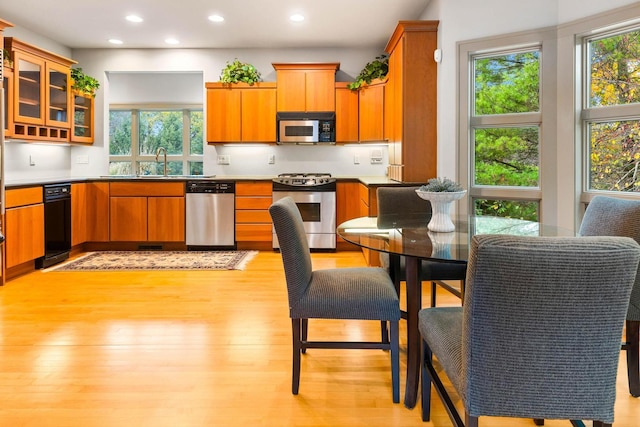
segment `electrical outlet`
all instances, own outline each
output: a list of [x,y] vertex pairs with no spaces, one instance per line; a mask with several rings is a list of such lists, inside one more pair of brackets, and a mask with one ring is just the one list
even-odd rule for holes
[[76,158],[76,163],[79,164],[88,164],[89,162],[89,156],[87,155],[77,155]]
[[229,165],[230,163],[230,155],[218,155],[217,158],[217,163],[220,165]]
[[35,160],[30,154],[29,159],[29,165],[31,166],[35,166],[36,164]]
[[270,154],[268,157],[268,164],[275,164],[275,156],[274,154]]
[[360,158],[358,154],[355,154],[354,157],[354,164],[360,164]]

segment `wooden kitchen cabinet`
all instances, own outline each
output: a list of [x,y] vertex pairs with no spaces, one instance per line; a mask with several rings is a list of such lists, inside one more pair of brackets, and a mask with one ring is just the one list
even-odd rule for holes
[[109,182],[91,182],[86,184],[86,198],[87,202],[86,211],[86,216],[87,222],[86,227],[86,240],[92,242],[109,242]]
[[306,63],[298,64],[272,63],[276,71],[277,87],[277,112],[308,112],[312,111],[319,112],[334,112],[336,107],[335,92],[335,75],[339,67],[339,63]]
[[48,141],[69,141],[69,136],[71,108],[71,84],[70,67],[77,62],[36,47],[11,37],[6,37],[3,42],[5,47],[11,54],[14,62],[13,81],[13,126],[12,133],[14,137],[24,139],[34,139]]
[[185,222],[184,182],[163,183],[151,182],[142,183],[112,182],[109,187],[109,233],[111,242],[183,242],[185,238]]
[[[336,224],[340,224],[350,219],[356,218],[361,216],[360,203],[360,195],[359,191],[361,183],[353,181],[355,182],[338,181],[336,184]],[[338,246],[342,246],[346,248],[348,244],[341,238],[337,236],[337,240]]]
[[385,127],[384,131],[389,142],[389,178],[400,182],[425,182],[430,178],[437,176],[437,65],[433,58],[433,53],[437,46],[437,35],[438,21],[401,21],[397,26],[384,51],[389,54],[389,70],[384,103]]
[[7,189],[6,194],[6,205],[4,230],[5,236],[6,268],[11,268],[36,259],[44,255],[45,248],[44,239],[44,215],[43,190],[41,186],[16,189]]
[[[360,216],[377,216],[377,187],[368,187],[367,185],[360,183],[358,188],[359,194]],[[381,266],[379,252],[364,248],[362,250],[365,260],[369,266]]]
[[82,244],[87,241],[87,225],[88,221],[87,210],[87,183],[71,183],[71,243],[72,247]]
[[335,82],[335,101],[336,123],[336,142],[355,142],[359,141],[359,126],[358,122],[359,108],[358,92],[351,90],[347,87],[348,82]]
[[2,73],[3,78],[4,100],[4,127],[5,137],[11,137],[13,130],[13,70],[5,66]]
[[71,142],[91,144],[94,142],[94,99],[93,95],[74,91],[72,95],[72,101],[71,110],[72,114],[71,118],[72,122],[70,138]]
[[358,95],[359,109],[358,119],[359,127],[359,142],[379,142],[385,140],[384,129],[384,94],[386,81],[377,79],[370,84],[365,84],[357,91]]
[[147,200],[148,224],[147,231],[147,240],[160,242],[165,241],[170,242],[185,241],[185,201],[184,197],[149,197]]
[[258,83],[251,85],[240,83],[231,85],[218,82],[209,82],[205,84],[207,91],[207,139],[208,143],[225,142],[276,142],[276,83]]
[[237,242],[272,242],[272,224],[270,215],[268,209],[272,202],[272,181],[236,181],[235,192],[236,220],[235,231]]
[[147,224],[148,220],[147,197],[111,197],[110,198],[110,241],[147,241]]

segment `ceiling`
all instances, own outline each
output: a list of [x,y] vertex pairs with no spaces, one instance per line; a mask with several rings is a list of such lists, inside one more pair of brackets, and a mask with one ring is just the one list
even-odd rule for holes
[[[62,1],[17,0],[0,2],[0,18],[71,48],[239,48],[384,47],[399,20],[418,20],[430,0],[245,0],[241,1],[201,0],[69,0]],[[141,16],[145,21],[138,23],[127,22],[124,17],[131,14]],[[303,22],[290,22],[289,16],[296,13],[306,16]],[[222,15],[225,19],[222,23],[211,22],[208,17],[214,14]],[[170,37],[177,39],[180,44],[168,45],[164,40]],[[123,44],[116,46],[107,41],[113,38],[121,40]]]

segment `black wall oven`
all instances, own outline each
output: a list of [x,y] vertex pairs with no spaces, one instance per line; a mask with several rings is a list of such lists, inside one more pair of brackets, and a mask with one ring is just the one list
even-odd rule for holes
[[69,258],[71,247],[71,184],[67,183],[61,184],[44,185],[45,234],[45,255],[36,260],[36,268],[46,268]]

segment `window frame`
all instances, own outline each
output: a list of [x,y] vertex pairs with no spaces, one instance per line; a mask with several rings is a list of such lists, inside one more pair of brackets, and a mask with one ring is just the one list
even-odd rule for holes
[[[183,125],[182,134],[183,142],[182,155],[166,154],[167,162],[182,162],[182,175],[191,175],[189,165],[192,162],[201,162],[204,170],[204,148],[206,144],[204,140],[205,134],[205,124],[204,109],[202,105],[192,104],[164,104],[160,105],[156,104],[110,104],[108,111],[108,117],[112,111],[128,111],[132,113],[131,122],[131,155],[113,155],[109,154],[108,163],[115,162],[127,162],[131,164],[131,170],[134,175],[140,175],[137,165],[141,162],[156,162],[155,155],[141,155],[139,152],[139,124],[141,111],[182,111]],[[190,113],[197,110],[203,114],[203,127],[202,131],[203,139],[203,154],[191,154],[191,145],[190,130],[191,120]],[[110,142],[110,135],[108,139]]]
[[[556,145],[555,139],[556,125],[553,116],[556,112],[555,103],[556,80],[554,75],[556,68],[556,32],[554,28],[544,28],[538,30],[462,42],[458,42],[458,89],[459,118],[458,131],[458,181],[467,185],[468,191],[467,197],[461,200],[460,209],[462,213],[472,214],[475,199],[530,201],[538,203],[539,222],[555,223],[555,201],[556,191],[555,186],[557,159],[555,155]],[[540,77],[539,100],[539,112],[474,116],[474,59],[483,57],[527,51],[539,50]],[[525,187],[476,185],[474,174],[475,170],[474,157],[473,132],[477,127],[534,126],[539,127],[539,182],[537,187]]]
[[579,107],[579,113],[578,126],[580,130],[576,138],[580,147],[580,185],[581,195],[580,200],[585,208],[589,201],[597,195],[620,196],[627,198],[640,198],[640,192],[633,192],[590,189],[590,172],[591,168],[590,157],[591,152],[590,141],[589,125],[595,123],[629,121],[635,120],[640,121],[640,103],[599,106],[593,107],[589,105],[589,99],[591,79],[591,74],[589,52],[589,43],[592,41],[633,31],[640,31],[640,22],[635,20],[630,22],[618,24],[613,28],[609,25],[593,29],[576,37],[576,65],[578,69],[576,80],[576,102]]

